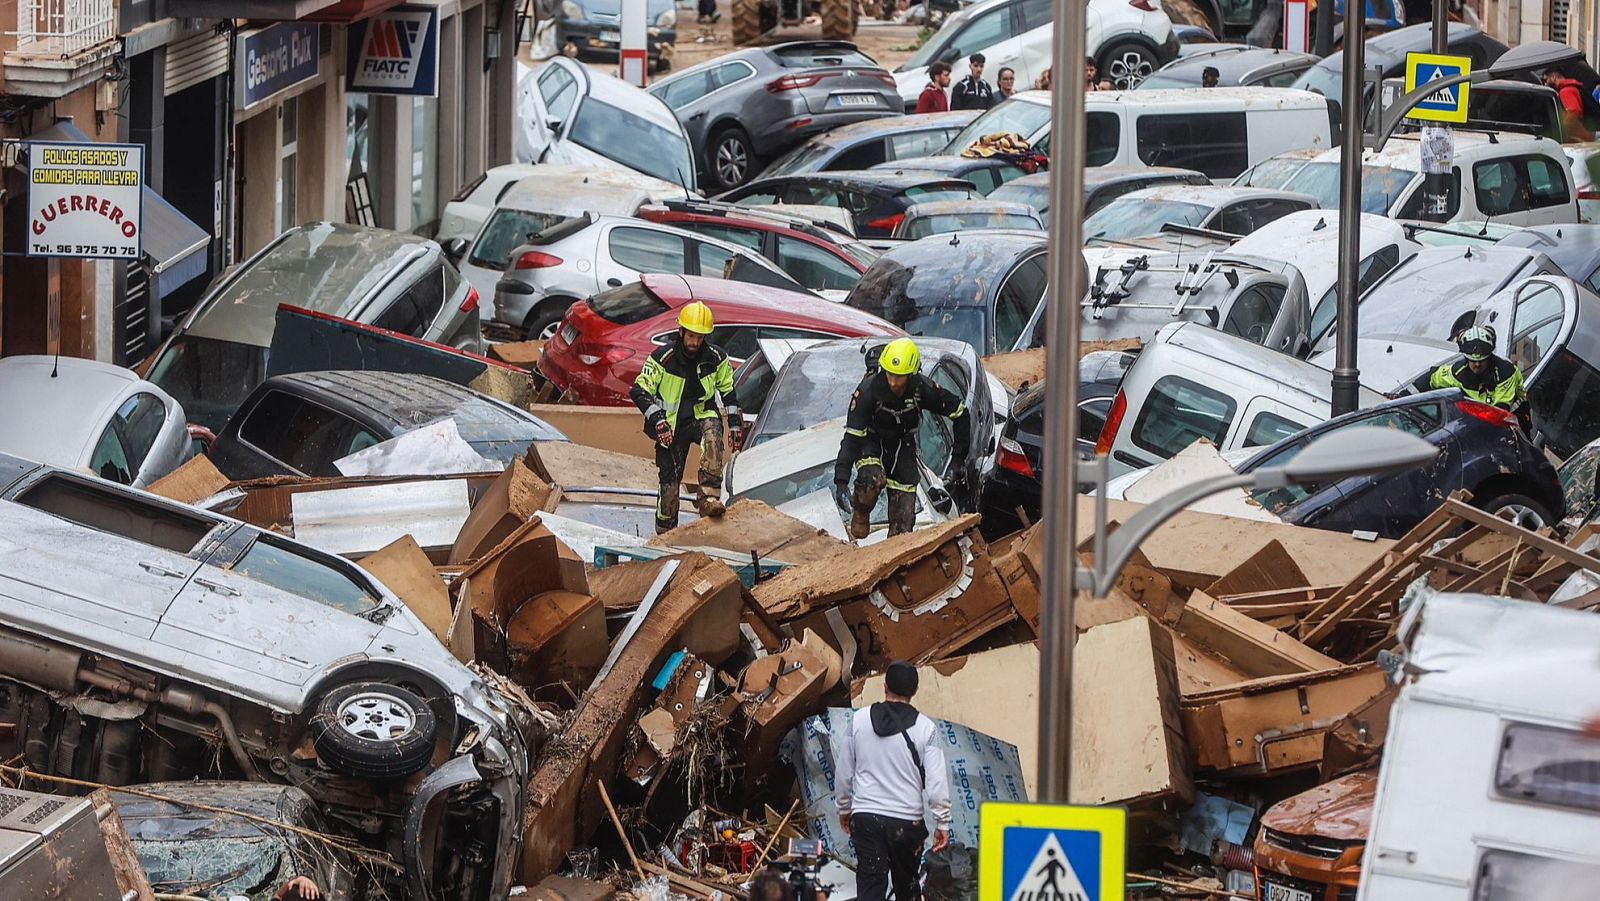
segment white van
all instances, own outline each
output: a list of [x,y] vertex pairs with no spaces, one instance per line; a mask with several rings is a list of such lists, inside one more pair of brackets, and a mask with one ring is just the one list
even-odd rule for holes
[[1401,627],[1405,671],[1410,677],[1391,709],[1368,842],[1361,862],[1360,897],[1366,901],[1501,901],[1595,897],[1600,877],[1600,792],[1596,792],[1600,741],[1588,726],[1600,712],[1600,616],[1521,600],[1469,595],[1437,595],[1416,600]]
[[[1289,150],[1333,147],[1333,126],[1327,99],[1315,93],[1285,88],[1253,87],[1221,87],[1213,88],[1091,92],[1086,96],[1087,166],[1164,166],[1197,170],[1218,181],[1230,179],[1259,162]],[[1048,153],[1051,109],[1049,92],[1028,91],[1007,99],[972,122],[943,151],[957,156],[983,136],[999,132],[1021,134],[1039,149]]]
[[492,298],[511,251],[526,242],[528,237],[566,219],[589,213],[597,215],[633,216],[646,204],[685,199],[688,195],[682,186],[630,171],[569,165],[544,164],[532,167],[534,173],[521,178],[499,198],[464,252],[459,245],[445,247],[448,252],[459,253],[461,273],[484,298]]
[[[1221,450],[1270,444],[1330,418],[1331,373],[1309,363],[1192,321],[1161,328],[1151,345],[1142,350],[1124,376],[1097,442],[1097,453],[1108,453],[1112,476],[1158,464],[1204,437]],[[1365,407],[1385,400],[1381,394],[1362,388],[1358,402]]]
[[[1578,194],[1563,147],[1547,138],[1512,132],[1485,133],[1456,130],[1448,222],[1491,222],[1522,226],[1579,222]],[[1391,137],[1382,151],[1362,153],[1362,211],[1398,219],[1424,219],[1419,134],[1402,134]],[[1340,150],[1336,148],[1307,162],[1283,184],[1283,189],[1313,195],[1326,210],[1340,207]]]

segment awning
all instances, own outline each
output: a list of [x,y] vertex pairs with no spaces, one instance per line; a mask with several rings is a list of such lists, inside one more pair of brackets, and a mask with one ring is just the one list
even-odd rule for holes
[[[209,262],[205,251],[211,239],[209,233],[186,217],[156,192],[145,186],[143,190],[143,251],[152,271],[157,301],[206,271]],[[62,121],[30,136],[29,140],[96,143],[70,121]]]

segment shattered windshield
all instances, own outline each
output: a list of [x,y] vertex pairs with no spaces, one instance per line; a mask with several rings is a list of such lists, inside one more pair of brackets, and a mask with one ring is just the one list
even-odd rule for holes
[[992,341],[986,310],[993,283],[1009,269],[1010,260],[976,259],[966,254],[950,253],[942,237],[917,248],[915,253],[896,253],[896,258],[880,257],[847,296],[846,304],[890,321],[912,335],[948,338],[970,343],[984,354]]
[[851,393],[865,375],[865,358],[853,345],[842,352],[807,352],[797,355],[783,368],[766,401],[761,430],[750,437],[751,446],[837,418],[846,413]]

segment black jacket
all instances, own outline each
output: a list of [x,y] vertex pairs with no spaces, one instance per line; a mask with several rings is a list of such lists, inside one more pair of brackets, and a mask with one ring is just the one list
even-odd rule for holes
[[845,431],[835,469],[835,482],[848,482],[852,466],[860,459],[863,441],[870,436],[881,443],[915,440],[923,410],[951,418],[954,428],[953,454],[959,463],[970,443],[970,419],[962,399],[919,373],[911,375],[903,396],[896,396],[890,388],[885,373],[878,371],[867,376],[852,395]]
[[984,80],[969,75],[953,86],[951,91],[950,110],[965,110],[969,109],[986,110],[996,105],[998,99],[991,86]]

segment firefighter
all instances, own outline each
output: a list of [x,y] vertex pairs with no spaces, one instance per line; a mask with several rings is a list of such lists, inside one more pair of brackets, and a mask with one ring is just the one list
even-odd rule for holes
[[696,493],[697,511],[703,516],[720,517],[725,510],[720,498],[724,466],[725,422],[740,415],[735,400],[732,368],[724,351],[707,340],[714,330],[714,314],[705,303],[695,300],[681,309],[678,319],[679,328],[676,340],[649,355],[629,395],[645,416],[645,433],[656,441],[655,457],[659,475],[659,488],[655,527],[658,535],[678,525],[680,484],[690,448],[698,442],[702,451]]
[[[835,497],[841,508],[851,509],[850,535],[859,540],[870,533],[872,511],[884,487],[889,489],[888,511],[890,536],[910,531],[913,526],[919,470],[918,431],[923,411],[951,418],[955,429],[951,470],[958,479],[964,477],[971,422],[962,400],[920,373],[920,351],[910,338],[899,338],[884,346],[877,370],[869,373],[852,395],[845,430],[835,468]],[[850,492],[849,479],[853,468],[855,475],[854,493]]]
[[1495,331],[1490,326],[1472,326],[1462,331],[1456,338],[1456,342],[1465,359],[1440,365],[1430,377],[1430,386],[1435,389],[1459,387],[1466,397],[1472,400],[1520,413],[1527,400],[1522,372],[1515,364],[1494,354]]

